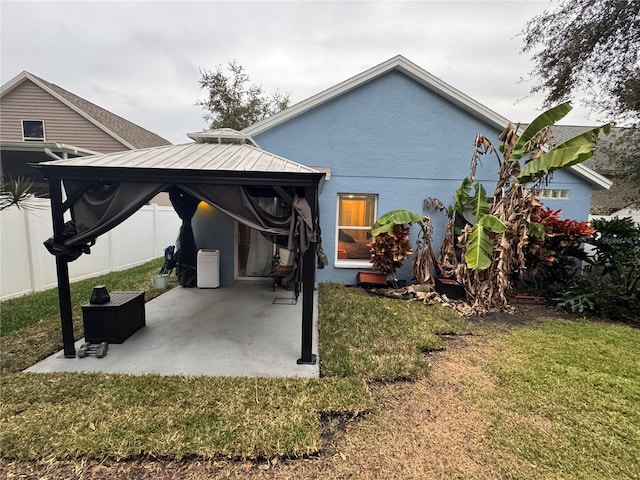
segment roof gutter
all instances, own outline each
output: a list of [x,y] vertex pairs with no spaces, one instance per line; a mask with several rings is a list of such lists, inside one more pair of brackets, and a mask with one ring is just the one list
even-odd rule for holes
[[53,142],[0,142],[0,150],[13,151],[44,151],[48,149],[52,152],[67,154],[71,154],[75,156],[85,156],[102,154],[98,152],[68,144]]

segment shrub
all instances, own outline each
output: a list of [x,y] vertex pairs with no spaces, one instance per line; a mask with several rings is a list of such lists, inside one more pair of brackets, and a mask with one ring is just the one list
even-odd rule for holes
[[389,277],[395,288],[398,288],[397,281],[395,277],[396,271],[401,268],[405,260],[410,256],[413,251],[409,238],[410,227],[403,224],[396,224],[391,231],[378,234],[375,238],[375,241],[369,245],[371,256],[370,262],[372,263],[373,267]]
[[588,241],[591,251],[586,259],[582,275],[575,278],[564,290],[559,292],[554,300],[557,307],[564,310],[602,316],[616,320],[628,321],[640,324],[640,316],[638,310],[640,303],[640,226],[635,225],[631,218],[616,218],[609,220],[594,220],[591,224],[597,233]]
[[594,235],[595,229],[587,222],[580,222],[569,219],[560,219],[561,210],[554,211],[535,201],[531,211],[531,222],[536,222],[544,228],[544,235],[540,238],[533,235],[529,235],[529,242],[526,246],[526,259],[527,275],[524,283],[532,283],[539,294],[555,296],[559,290],[567,288],[573,281],[582,261],[586,260],[582,245]]

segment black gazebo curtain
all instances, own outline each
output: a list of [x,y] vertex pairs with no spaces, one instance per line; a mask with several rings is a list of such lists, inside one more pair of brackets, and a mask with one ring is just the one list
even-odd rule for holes
[[256,199],[249,194],[246,188],[240,185],[182,184],[173,185],[156,183],[126,182],[106,184],[97,181],[90,184],[74,182],[65,182],[66,197],[76,199],[71,204],[72,220],[65,225],[65,241],[61,244],[56,244],[51,237],[44,244],[52,254],[65,256],[68,261],[73,261],[83,253],[90,253],[90,247],[97,238],[128,218],[160,191],[169,191],[171,201],[182,222],[177,242],[177,274],[181,286],[192,287],[196,285],[196,256],[197,252],[191,222],[200,201],[203,200],[241,222],[259,231],[276,243],[286,244],[287,248],[299,256],[306,251],[311,243],[319,241],[316,235],[317,220],[312,218],[310,206],[304,198],[294,195],[291,208],[284,217],[275,216],[260,207]]
[[176,250],[176,261],[177,263],[176,272],[180,285],[187,287],[195,287],[197,279],[196,272],[197,248],[195,242],[191,221],[201,200],[193,197],[176,186],[172,186],[169,192],[171,202],[176,212],[182,221],[177,241]]
[[97,181],[88,184],[80,182],[64,181],[67,198],[75,198],[71,206],[71,221],[66,222],[64,230],[64,241],[61,245],[50,238],[43,243],[52,254],[65,256],[68,262],[76,259],[83,253],[90,253],[90,247],[94,244],[97,237],[107,232],[131,216],[159,192],[165,188],[166,184],[136,182],[108,183]]

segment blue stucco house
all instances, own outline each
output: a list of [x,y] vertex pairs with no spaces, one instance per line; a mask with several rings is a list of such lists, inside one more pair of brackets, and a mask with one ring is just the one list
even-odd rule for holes
[[[402,56],[397,56],[245,129],[243,133],[250,135],[261,148],[291,160],[327,172],[319,199],[323,246],[329,260],[328,267],[317,271],[317,282],[355,283],[357,271],[370,269],[368,249],[370,227],[381,214],[394,209],[406,209],[421,213],[425,197],[437,197],[446,204],[452,203],[453,192],[468,174],[475,136],[480,133],[491,139],[496,147],[500,144],[497,136],[510,121],[445,83]],[[580,220],[587,220],[592,190],[609,188],[610,181],[584,166],[578,165],[567,171],[556,172],[544,195],[544,203],[554,209],[562,209],[565,217]],[[478,169],[476,179],[482,181],[489,190],[497,177],[497,160],[487,155]],[[241,251],[248,243],[260,241],[248,232],[238,232],[237,226],[235,239],[213,238],[213,244]],[[236,253],[235,268],[228,266],[222,273],[223,281],[261,273],[249,271]],[[434,228],[434,246],[438,246],[442,237],[445,219],[432,212]],[[409,280],[410,262],[406,262],[399,276]],[[215,228],[223,236],[225,228]],[[218,222],[233,222],[221,217]]]

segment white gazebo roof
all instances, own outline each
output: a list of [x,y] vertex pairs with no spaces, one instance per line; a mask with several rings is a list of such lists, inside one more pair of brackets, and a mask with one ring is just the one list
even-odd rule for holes
[[40,165],[58,167],[85,167],[159,169],[252,172],[291,173],[320,173],[314,169],[265,151],[247,143],[213,143],[207,141],[178,145],[169,145],[137,150],[133,150],[46,162]]

